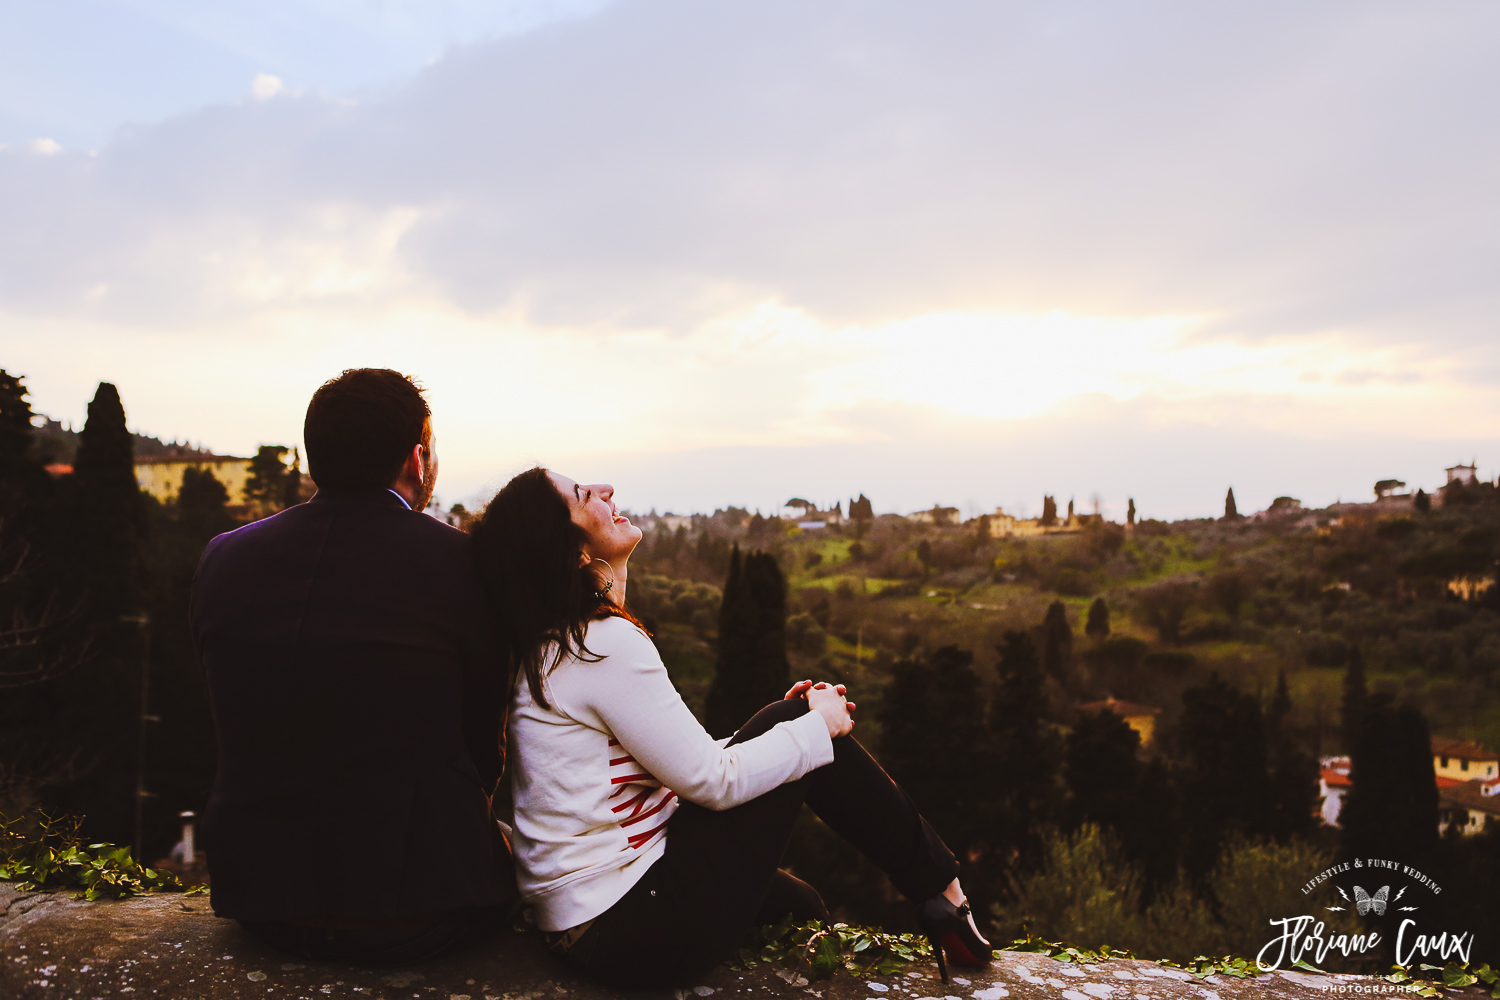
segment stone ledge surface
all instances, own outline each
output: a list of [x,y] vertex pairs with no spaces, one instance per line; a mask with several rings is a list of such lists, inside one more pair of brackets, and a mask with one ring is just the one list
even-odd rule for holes
[[[538,936],[503,933],[483,945],[416,967],[374,970],[288,959],[243,934],[235,923],[214,918],[206,898],[167,894],[107,902],[83,903],[66,893],[23,893],[0,881],[0,997],[4,1000],[62,1000],[66,998],[119,998],[131,1000],[480,1000],[608,1000],[619,997],[683,1000],[782,997],[804,1000],[987,1000],[1049,998],[1072,1000],[1225,1000],[1346,996],[1407,996],[1391,984],[1365,977],[1312,975],[1283,971],[1246,981],[1213,976],[1202,981],[1146,961],[1116,960],[1078,967],[1036,954],[1002,952],[987,970],[960,970],[950,984],[941,983],[934,963],[913,965],[895,976],[866,980],[843,974],[815,983],[763,966],[742,974],[721,966],[692,988],[620,992],[582,979],[547,954]],[[1487,997],[1487,990],[1450,991],[1450,996]]]

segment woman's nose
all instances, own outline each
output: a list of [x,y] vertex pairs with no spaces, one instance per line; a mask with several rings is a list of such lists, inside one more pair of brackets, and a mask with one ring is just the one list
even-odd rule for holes
[[596,491],[603,499],[607,501],[611,500],[615,488],[609,484],[600,484],[595,487]]

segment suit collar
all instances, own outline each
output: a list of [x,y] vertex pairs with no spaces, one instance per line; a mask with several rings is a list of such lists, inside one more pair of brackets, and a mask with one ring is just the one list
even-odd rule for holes
[[404,500],[387,487],[320,487],[309,502],[314,503],[362,503],[411,510]]

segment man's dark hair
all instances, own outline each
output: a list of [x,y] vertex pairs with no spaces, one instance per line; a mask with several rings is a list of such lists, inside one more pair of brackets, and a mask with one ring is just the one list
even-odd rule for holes
[[316,390],[309,405],[304,424],[304,440],[309,473],[318,487],[388,486],[398,477],[407,456],[417,444],[429,445],[430,410],[416,381],[391,369],[348,369]]

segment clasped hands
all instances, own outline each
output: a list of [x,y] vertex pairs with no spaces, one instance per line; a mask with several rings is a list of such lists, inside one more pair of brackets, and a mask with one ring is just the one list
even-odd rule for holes
[[848,734],[852,729],[854,724],[851,714],[857,706],[846,699],[846,688],[843,684],[831,685],[825,682],[814,683],[810,680],[803,680],[794,684],[786,693],[784,701],[800,697],[808,700],[809,708],[822,716],[827,726],[830,737],[835,738]]

